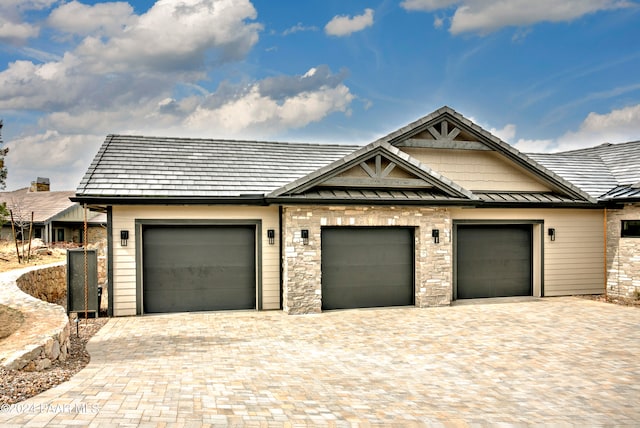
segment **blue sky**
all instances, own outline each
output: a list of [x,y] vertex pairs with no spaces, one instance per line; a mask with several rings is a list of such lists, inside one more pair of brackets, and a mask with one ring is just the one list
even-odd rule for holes
[[38,176],[51,178],[52,190],[74,190],[107,133],[262,140],[366,144],[446,104],[525,152],[569,150],[609,142],[640,140],[640,2],[636,0],[421,0],[374,1],[312,0],[301,1],[247,0],[71,1],[49,0],[2,0],[0,7],[0,118],[4,119],[3,139],[10,152],[6,160],[9,171],[7,190],[25,187]]

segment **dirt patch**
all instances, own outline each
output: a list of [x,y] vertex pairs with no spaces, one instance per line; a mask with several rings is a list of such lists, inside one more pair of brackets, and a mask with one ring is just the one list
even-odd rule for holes
[[[66,252],[68,244],[63,244],[51,246],[47,246],[40,239],[34,239],[31,244],[31,251],[29,255],[28,243],[25,244],[24,251],[22,245],[19,245],[20,259],[14,242],[4,240],[0,241],[0,272],[6,272],[12,270],[25,268],[30,266],[48,264],[66,260]],[[74,244],[74,248],[79,246]]]
[[4,339],[8,337],[12,334],[23,324],[24,320],[24,315],[18,310],[9,307],[4,305],[0,305],[0,340]]
[[71,321],[70,351],[67,359],[63,362],[55,361],[50,368],[40,372],[29,372],[18,370],[7,370],[0,367],[0,404],[13,404],[25,400],[68,380],[88,364],[90,360],[90,356],[86,350],[86,345],[89,340],[108,320],[106,317],[96,319],[80,320],[78,327],[79,336],[76,335],[76,323]]

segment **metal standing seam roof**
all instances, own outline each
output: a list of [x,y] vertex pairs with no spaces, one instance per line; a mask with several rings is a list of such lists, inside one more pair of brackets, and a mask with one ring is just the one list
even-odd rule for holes
[[106,139],[78,187],[76,195],[80,197],[117,198],[173,197],[220,198],[252,195],[262,196],[282,186],[324,166],[356,150],[359,146],[330,144],[306,144],[254,141],[151,137],[122,135],[109,135]]

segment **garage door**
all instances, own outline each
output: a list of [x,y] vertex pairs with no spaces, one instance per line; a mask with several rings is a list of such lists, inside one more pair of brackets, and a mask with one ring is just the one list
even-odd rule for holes
[[457,229],[456,262],[457,271],[456,275],[457,293],[457,299],[517,296],[525,296],[532,295],[532,225],[458,225]]
[[322,265],[322,309],[337,309],[409,305],[414,304],[414,249],[413,230],[406,228],[323,228],[321,233]]
[[145,313],[245,309],[254,309],[256,303],[255,226],[156,226],[143,227],[143,304]]

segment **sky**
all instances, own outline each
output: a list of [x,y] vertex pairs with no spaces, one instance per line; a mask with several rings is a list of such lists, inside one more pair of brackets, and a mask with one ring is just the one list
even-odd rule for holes
[[8,170],[7,191],[27,186],[38,177],[50,178],[52,190],[75,190],[107,134],[115,134],[351,144],[365,145],[445,105],[452,108],[523,152],[546,152],[570,150],[601,144],[640,140],[640,0],[281,0],[130,0],[126,1],[0,0],[0,118],[5,122],[1,137],[10,151],[5,161]]

